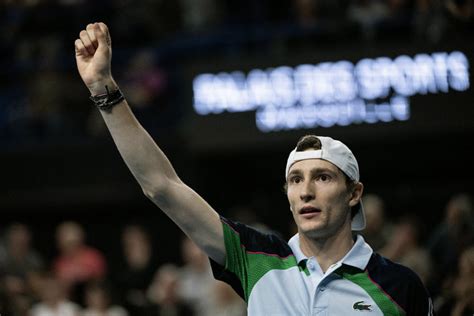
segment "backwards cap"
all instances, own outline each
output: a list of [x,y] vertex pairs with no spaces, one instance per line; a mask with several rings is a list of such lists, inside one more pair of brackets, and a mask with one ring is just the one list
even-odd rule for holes
[[[330,162],[336,166],[351,179],[358,182],[360,178],[357,160],[349,148],[341,142],[328,137],[317,136],[321,143],[321,150],[314,150],[296,151],[296,148],[290,153],[287,161],[285,175],[285,179],[287,179],[290,168],[295,162],[310,159],[322,159]],[[359,201],[358,208],[356,213],[352,220],[351,226],[352,230],[357,231],[363,230],[365,228],[366,224],[365,216],[362,201]]]

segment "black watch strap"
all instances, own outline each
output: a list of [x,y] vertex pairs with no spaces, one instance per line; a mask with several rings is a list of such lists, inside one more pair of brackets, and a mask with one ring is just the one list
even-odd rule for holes
[[90,100],[92,100],[95,105],[101,110],[106,111],[110,111],[113,107],[114,106],[124,100],[124,97],[120,89],[118,89],[114,91],[109,91],[108,86],[105,86],[107,93],[95,96],[90,96]]

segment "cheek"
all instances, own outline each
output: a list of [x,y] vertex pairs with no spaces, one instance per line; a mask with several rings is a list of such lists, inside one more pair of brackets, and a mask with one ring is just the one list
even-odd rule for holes
[[350,200],[350,196],[347,192],[346,190],[342,190],[335,188],[326,188],[326,189],[323,195],[319,195],[325,197],[325,201],[328,205],[332,205],[334,207],[339,208],[344,205],[348,205],[348,204]]
[[294,189],[292,189],[288,188],[287,191],[287,198],[289,202],[290,206],[290,207],[295,203],[296,199],[296,193]]

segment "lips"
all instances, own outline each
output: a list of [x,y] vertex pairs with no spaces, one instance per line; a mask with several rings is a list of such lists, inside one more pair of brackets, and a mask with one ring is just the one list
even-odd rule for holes
[[301,208],[299,212],[299,213],[303,215],[306,214],[312,214],[321,212],[321,210],[317,208],[310,206],[306,206],[302,208]]

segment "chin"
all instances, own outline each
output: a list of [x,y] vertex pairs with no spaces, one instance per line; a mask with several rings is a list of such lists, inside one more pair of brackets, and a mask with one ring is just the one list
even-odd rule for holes
[[306,223],[306,225],[304,224],[299,227],[299,232],[306,235],[306,236],[313,237],[320,237],[324,235],[324,230],[322,226],[322,225],[314,223]]

